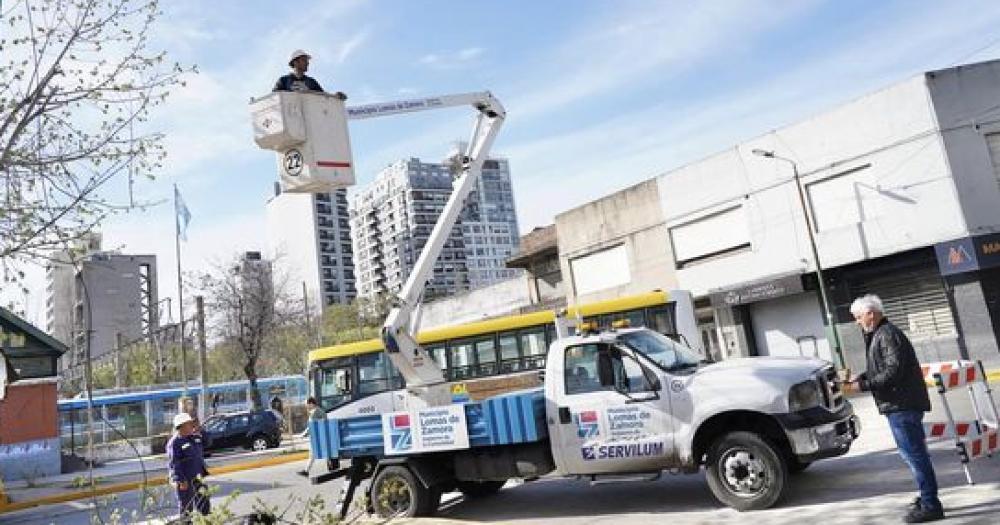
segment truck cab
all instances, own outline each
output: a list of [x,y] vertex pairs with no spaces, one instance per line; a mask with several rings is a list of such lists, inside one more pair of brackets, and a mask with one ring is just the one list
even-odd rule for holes
[[686,347],[654,331],[639,328],[590,333],[558,339],[550,348],[545,375],[546,418],[554,462],[559,474],[597,479],[644,473],[655,475],[664,470],[695,472],[704,464],[713,493],[723,502],[742,511],[773,506],[784,490],[787,475],[804,469],[812,460],[844,454],[860,431],[850,403],[842,397],[831,363],[816,359],[760,358],[736,359],[713,364]]

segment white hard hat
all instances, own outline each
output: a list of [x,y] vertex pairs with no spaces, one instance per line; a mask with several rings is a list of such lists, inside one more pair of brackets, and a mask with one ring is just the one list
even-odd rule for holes
[[303,57],[307,57],[305,58],[309,59],[313,58],[307,53],[304,50],[298,49],[291,54],[291,56],[289,59],[289,66],[291,67],[293,62],[298,58]]
[[189,422],[193,422],[194,420],[191,415],[185,412],[182,412],[175,415],[173,419],[173,427],[175,430],[184,424]]

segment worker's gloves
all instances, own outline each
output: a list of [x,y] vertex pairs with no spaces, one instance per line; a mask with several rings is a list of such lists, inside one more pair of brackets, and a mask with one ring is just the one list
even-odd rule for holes
[[342,101],[346,101],[348,97],[345,93],[338,91],[332,95]]

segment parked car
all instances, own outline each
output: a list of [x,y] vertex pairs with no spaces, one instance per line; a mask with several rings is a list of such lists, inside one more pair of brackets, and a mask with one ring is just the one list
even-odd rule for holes
[[204,447],[206,451],[237,447],[242,447],[254,450],[262,450],[279,446],[281,439],[280,423],[276,416],[270,411],[265,410],[254,412],[239,412],[213,416],[206,420],[202,427],[202,432],[204,440]]

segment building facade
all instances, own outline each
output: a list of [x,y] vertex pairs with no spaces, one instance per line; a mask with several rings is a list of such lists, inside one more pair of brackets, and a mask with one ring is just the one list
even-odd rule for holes
[[272,259],[293,285],[293,292],[298,296],[305,295],[304,299],[314,313],[332,304],[346,304],[355,297],[355,270],[348,218],[348,207],[346,190],[315,194],[284,193],[275,185],[275,195],[266,203],[266,217],[268,244]]
[[[451,194],[453,177],[450,162],[426,163],[416,157],[393,163],[378,174],[372,184],[352,197],[349,207],[353,246],[356,257],[359,295],[368,296],[398,293],[402,288]],[[427,299],[445,296],[499,282],[516,275],[517,271],[505,267],[504,262],[516,249],[518,241],[516,217],[507,160],[491,159],[486,161],[478,186],[471,194],[436,263],[425,293]]]
[[68,251],[54,253],[47,268],[47,331],[70,348],[62,357],[60,366],[64,377],[70,380],[80,377],[88,345],[92,359],[98,359],[114,350],[119,341],[130,342],[147,337],[159,327],[156,256],[152,255],[132,255],[101,251],[99,239],[94,237]]

